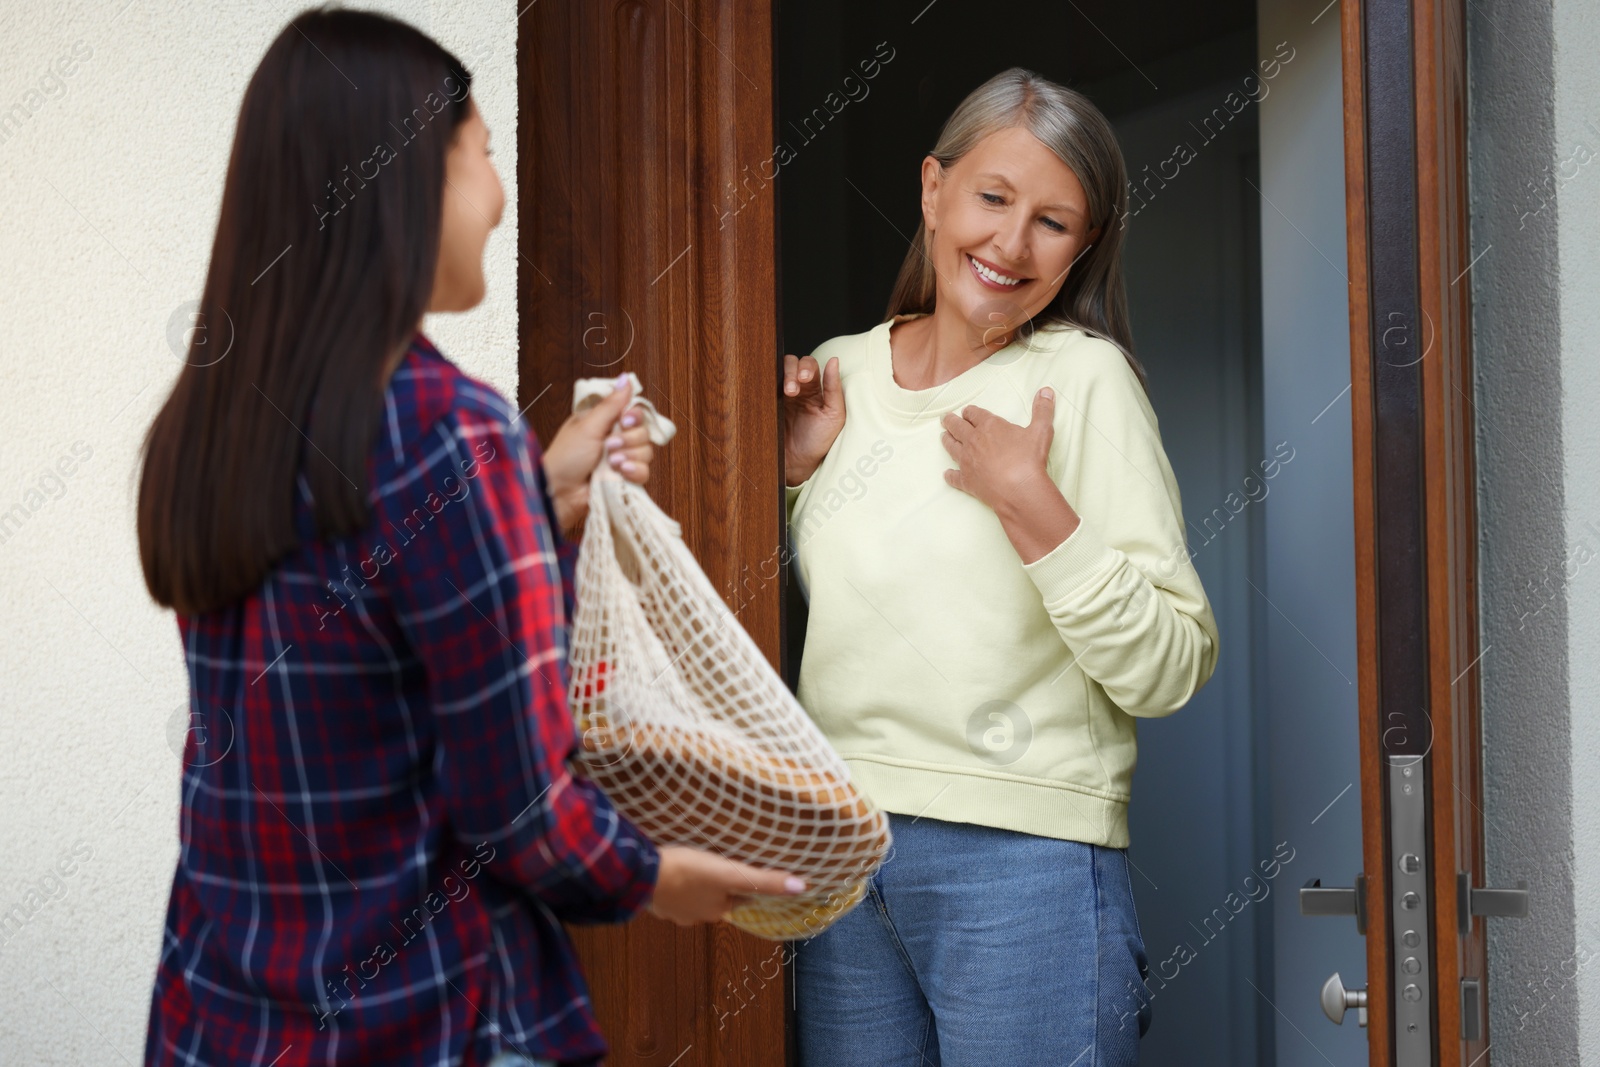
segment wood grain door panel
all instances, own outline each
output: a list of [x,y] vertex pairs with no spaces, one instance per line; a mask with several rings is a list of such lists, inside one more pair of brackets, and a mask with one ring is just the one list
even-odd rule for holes
[[[520,405],[545,441],[570,411],[572,381],[580,377],[636,371],[649,397],[680,426],[679,436],[659,453],[650,488],[653,496],[682,525],[686,542],[727,600],[745,572],[779,553],[782,515],[779,473],[775,218],[771,189],[727,212],[725,191],[749,162],[768,158],[773,144],[772,12],[765,5],[716,0],[585,2],[529,4],[519,20],[519,273]],[[680,929],[646,914],[621,927],[572,928],[615,1065],[726,1064],[735,1067],[782,1062],[787,998],[781,947],[725,926]],[[779,588],[743,582],[738,618],[777,667],[780,646]]]

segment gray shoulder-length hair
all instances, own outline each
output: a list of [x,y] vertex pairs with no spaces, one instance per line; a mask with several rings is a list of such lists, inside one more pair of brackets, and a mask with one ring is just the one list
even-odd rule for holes
[[[1087,230],[1100,229],[1100,235],[1076,261],[1056,297],[1032,321],[1035,329],[1053,326],[1076,328],[1117,345],[1147,391],[1146,372],[1134,355],[1121,260],[1128,201],[1126,167],[1111,124],[1087,97],[1018,66],[997,74],[969,94],[948,119],[931,154],[944,169],[950,167],[988,134],[1012,127],[1025,127],[1073,171],[1086,193],[1090,220]],[[936,276],[929,256],[927,227],[920,224],[896,280],[885,321],[902,314],[932,313],[936,296]]]

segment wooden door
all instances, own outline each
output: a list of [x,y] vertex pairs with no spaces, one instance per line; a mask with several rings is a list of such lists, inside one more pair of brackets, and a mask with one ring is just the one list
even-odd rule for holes
[[[570,409],[572,381],[580,377],[637,371],[648,397],[681,428],[678,437],[659,454],[651,494],[682,525],[686,542],[776,667],[780,648],[779,590],[773,580],[783,532],[778,439],[779,378],[774,197],[771,183],[753,180],[755,162],[769,158],[774,143],[771,9],[767,5],[720,0],[589,0],[527,5],[519,19],[519,273],[520,405],[546,441]],[[784,948],[724,925],[681,929],[645,914],[622,927],[572,928],[616,1067],[775,1064],[783,1061],[787,996]]]
[[[1466,141],[1466,60],[1463,0],[1348,0],[1342,7],[1357,566],[1370,1063],[1485,1067],[1490,1062],[1484,926],[1486,916],[1526,914],[1526,895],[1484,889],[1474,502],[1470,268],[1479,254],[1469,243]],[[1422,800],[1422,848],[1405,845],[1404,811],[1414,795]]]

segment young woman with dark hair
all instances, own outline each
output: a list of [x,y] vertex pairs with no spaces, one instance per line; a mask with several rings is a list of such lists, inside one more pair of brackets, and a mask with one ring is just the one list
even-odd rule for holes
[[595,1063],[606,1051],[563,922],[620,922],[644,907],[676,923],[716,921],[746,895],[800,892],[800,880],[689,849],[655,847],[565,765],[577,744],[566,702],[565,628],[572,611],[572,567],[592,470],[604,459],[636,483],[648,479],[652,451],[624,384],[541,449],[512,403],[455,367],[419,329],[424,312],[465,311],[483,299],[482,252],[505,204],[467,72],[453,56],[412,27],[373,13],[315,10],[298,15],[269,47],[244,96],[190,355],[145,441],[137,529],[146,582],[156,602],[175,609],[191,686],[183,777],[179,849],[150,1011],[146,1063],[200,1065]]

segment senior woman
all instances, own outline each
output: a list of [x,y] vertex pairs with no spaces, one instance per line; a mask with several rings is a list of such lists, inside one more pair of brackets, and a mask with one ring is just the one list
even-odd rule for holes
[[1084,96],[1015,67],[982,84],[958,106],[921,168],[921,220],[882,322],[865,332],[831,339],[806,358],[785,357],[785,468],[798,566],[810,611],[797,697],[846,760],[855,781],[889,814],[895,845],[860,907],[796,949],[798,1043],[802,1067],[1023,1064],[1122,1067],[1136,1063],[1150,1008],[1140,989],[1148,968],[1129,879],[1127,812],[1139,720],[1174,713],[1210,678],[1218,658],[1218,629],[1185,545],[1180,496],[1132,348],[1121,265],[1126,176],[1112,127]]

